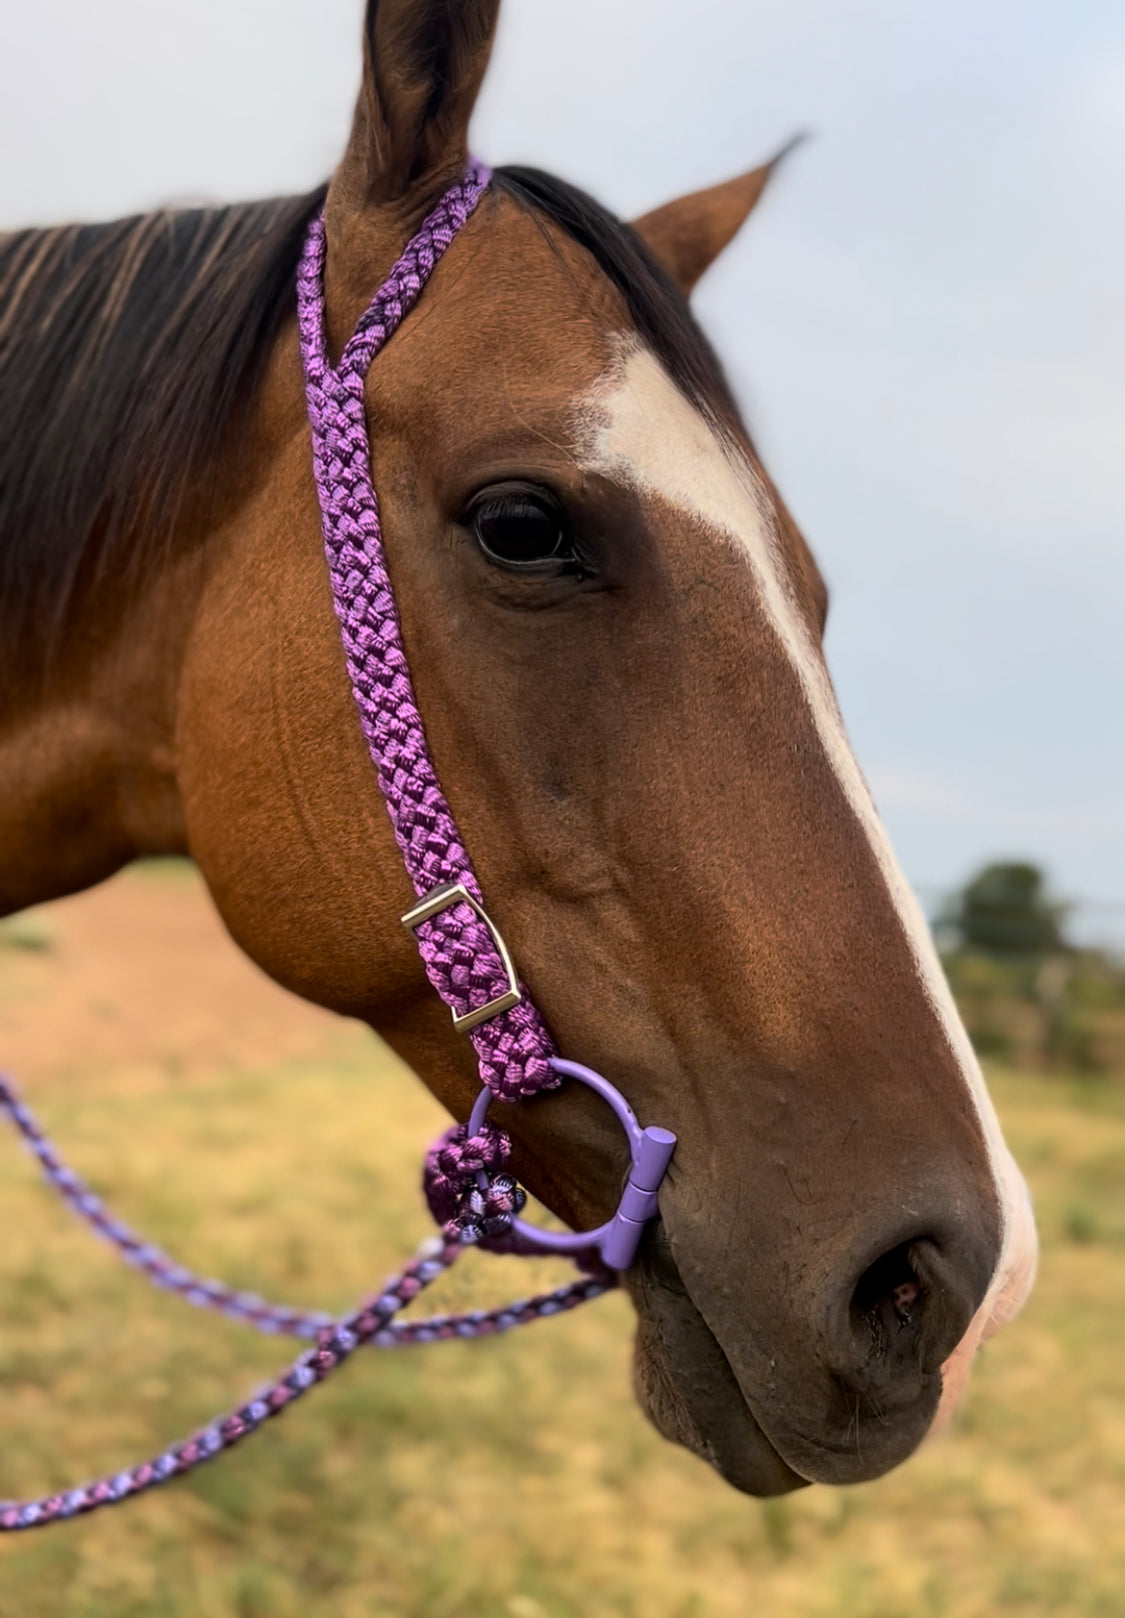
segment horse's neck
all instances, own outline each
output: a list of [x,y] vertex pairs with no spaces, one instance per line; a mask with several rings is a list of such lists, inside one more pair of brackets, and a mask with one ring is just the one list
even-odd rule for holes
[[[187,852],[186,830],[176,775],[177,704],[181,669],[212,552],[228,550],[248,494],[252,505],[285,455],[295,455],[306,477],[305,410],[294,329],[282,333],[266,367],[253,417],[239,431],[236,456],[212,469],[213,482],[198,505],[208,532],[169,545],[159,575],[126,605],[114,580],[101,582],[69,618],[46,680],[0,681],[0,915],[86,888],[143,855]],[[401,244],[398,230],[348,229],[338,206],[331,220],[329,331],[338,349],[370,299],[374,264],[390,263]],[[245,526],[274,530],[280,514],[250,510]],[[19,667],[21,659],[0,645],[0,667]],[[196,507],[192,490],[187,490],[185,509]]]
[[180,659],[191,619],[193,595],[185,568],[170,570],[133,605],[69,638],[45,677],[0,694],[0,915],[87,887],[141,854],[182,852],[184,833],[174,774],[175,701]]
[[139,543],[140,555],[163,555],[140,584],[111,576],[84,586],[65,616],[56,654],[21,677],[23,658],[0,645],[0,669],[15,667],[16,680],[0,679],[0,915],[89,887],[139,856],[188,852],[183,812],[176,775],[177,714],[181,669],[214,561],[238,529],[248,495],[267,486],[282,453],[296,454],[305,466],[304,407],[294,328],[277,340],[250,416],[240,420],[229,451],[208,470],[205,487],[184,490],[182,529],[161,548]]

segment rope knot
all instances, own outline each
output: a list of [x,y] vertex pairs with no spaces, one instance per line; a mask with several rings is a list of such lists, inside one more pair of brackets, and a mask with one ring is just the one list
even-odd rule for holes
[[422,1182],[431,1211],[447,1238],[469,1245],[504,1235],[526,1202],[526,1195],[506,1168],[511,1151],[511,1137],[487,1120],[476,1134],[469,1136],[466,1124],[457,1125],[443,1135],[428,1154]]

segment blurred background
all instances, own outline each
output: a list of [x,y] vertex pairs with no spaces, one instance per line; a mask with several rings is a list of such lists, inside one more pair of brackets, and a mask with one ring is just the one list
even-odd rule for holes
[[[800,129],[816,135],[786,162],[745,232],[702,284],[695,306],[730,370],[764,459],[811,542],[833,589],[828,656],[854,743],[907,873],[919,889],[1040,1210],[1044,1275],[1027,1315],[986,1356],[958,1431],[881,1484],[760,1505],[741,1500],[646,1430],[628,1395],[628,1313],[618,1299],[514,1341],[353,1369],[350,1382],[187,1487],[0,1555],[2,1616],[354,1614],[767,1614],[866,1618],[1125,1613],[1125,972],[1125,634],[1125,304],[1125,11],[1112,0],[949,0],[941,9],[877,0],[509,0],[474,137],[481,156],[554,168],[627,216],[762,161]],[[419,1233],[414,1161],[437,1121],[429,1100],[364,1035],[284,998],[227,946],[190,871],[160,865],[0,927],[0,1050],[97,1186],[195,1263],[325,1308],[345,1305]],[[305,189],[327,174],[342,149],[357,85],[361,0],[39,0],[35,7],[0,0],[0,228]],[[3,1148],[0,1391],[5,1434],[0,1493],[52,1486],[186,1430],[281,1356],[141,1290],[45,1203],[29,1166]]]

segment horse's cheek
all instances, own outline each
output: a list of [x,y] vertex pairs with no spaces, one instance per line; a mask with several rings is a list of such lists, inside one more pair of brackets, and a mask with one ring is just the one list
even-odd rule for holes
[[177,766],[190,850],[235,941],[276,980],[313,1001],[368,1019],[386,992],[415,985],[417,960],[397,921],[412,897],[374,782],[348,687],[321,554],[305,537],[293,544],[265,510],[230,545],[207,581],[183,668],[177,724]]

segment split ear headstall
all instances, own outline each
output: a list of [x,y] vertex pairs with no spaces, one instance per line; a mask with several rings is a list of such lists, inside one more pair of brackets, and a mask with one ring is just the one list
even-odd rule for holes
[[[0,1079],[0,1100],[51,1181],[76,1212],[157,1285],[258,1328],[313,1339],[313,1346],[286,1372],[237,1409],[147,1462],[39,1500],[0,1503],[0,1531],[23,1530],[79,1515],[133,1496],[178,1476],[235,1445],[326,1377],[363,1344],[382,1347],[488,1335],[574,1307],[612,1288],[633,1260],[645,1222],[657,1211],[657,1193],[675,1146],[675,1136],[663,1128],[641,1128],[623,1096],[599,1073],[559,1057],[544,1023],[521,984],[507,947],[485,909],[479,883],[436,776],[412,686],[381,537],[364,402],[366,371],[420,295],[441,256],[473,213],[491,177],[475,160],[424,221],[363,316],[335,369],[327,362],[323,280],[326,235],[321,217],[311,223],[298,274],[298,313],[315,473],[327,557],[350,683],[398,844],[418,901],[402,919],[415,938],[429,979],[475,1047],[483,1086],[468,1121],[446,1132],[427,1157],[423,1184],[443,1231],[376,1295],[343,1320],[280,1306],[194,1275],[130,1231],[65,1167],[7,1081]],[[511,1103],[554,1088],[570,1077],[600,1094],[615,1112],[629,1140],[632,1167],[616,1213],[588,1234],[542,1231],[519,1218],[525,1196],[508,1171],[510,1138],[487,1118],[492,1102]],[[512,1252],[569,1254],[586,1273],[565,1287],[501,1309],[403,1323],[395,1317],[475,1242]]]

